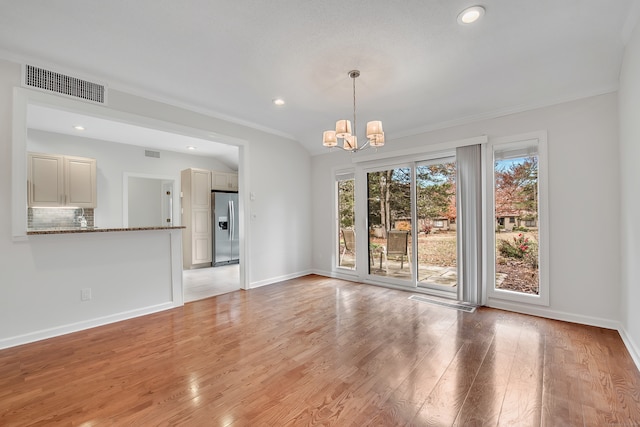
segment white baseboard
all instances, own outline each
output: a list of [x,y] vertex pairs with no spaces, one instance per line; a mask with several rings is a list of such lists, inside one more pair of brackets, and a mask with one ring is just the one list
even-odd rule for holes
[[621,324],[618,331],[622,339],[634,362],[638,370],[640,371],[640,353],[638,345],[634,342],[626,331],[626,330]]
[[318,270],[314,269],[311,274],[321,275],[319,276],[334,278],[349,281],[355,282],[362,283],[357,275],[358,274],[354,274],[335,272],[331,272],[322,270]]
[[620,325],[618,321],[608,319],[563,312],[537,306],[533,306],[522,304],[493,299],[489,298],[487,302],[488,307],[500,309],[546,318],[599,327],[610,329],[618,330]]
[[180,306],[171,302],[161,304],[124,312],[102,317],[46,329],[8,338],[0,339],[0,349],[3,349],[20,345],[84,330],[117,322],[158,312],[174,308]]
[[273,284],[284,281],[312,274],[312,270],[305,270],[307,271],[298,272],[286,275],[249,283],[249,289],[252,289]]

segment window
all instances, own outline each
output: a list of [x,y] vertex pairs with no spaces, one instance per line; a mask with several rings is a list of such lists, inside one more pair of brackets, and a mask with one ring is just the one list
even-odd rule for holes
[[[491,179],[490,200],[493,229],[487,240],[488,245],[487,254],[490,258],[489,297],[542,304],[548,304],[547,274],[546,229],[546,182],[546,138],[535,138],[526,140],[492,144],[491,157]],[[507,217],[513,226],[505,227],[503,219]]]
[[[335,255],[333,265],[335,274],[351,274],[368,283],[411,288],[443,297],[456,298],[473,303],[481,303],[483,278],[482,273],[483,201],[482,145],[488,142],[486,136],[465,140],[459,145],[458,141],[440,145],[437,151],[408,153],[395,158],[380,155],[354,162],[356,168],[335,174],[335,233],[333,238]],[[348,239],[353,235],[358,248],[351,253]],[[353,205],[355,199],[355,222]]]
[[337,267],[354,270],[356,267],[356,250],[355,227],[355,182],[353,173],[347,174],[337,174],[336,179],[337,230],[336,242],[338,242],[337,249]]

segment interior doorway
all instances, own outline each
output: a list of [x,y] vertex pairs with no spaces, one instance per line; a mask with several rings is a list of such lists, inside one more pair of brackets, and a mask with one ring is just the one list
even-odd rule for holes
[[175,181],[172,177],[145,175],[126,173],[123,177],[123,223],[125,227],[173,226],[174,190]]

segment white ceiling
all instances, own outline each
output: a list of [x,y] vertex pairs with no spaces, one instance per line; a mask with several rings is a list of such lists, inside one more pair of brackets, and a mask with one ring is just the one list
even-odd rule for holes
[[[0,0],[0,49],[7,58],[76,71],[79,77],[92,76],[117,89],[130,89],[279,134],[297,140],[313,154],[322,153],[321,131],[332,128],[337,119],[350,118],[352,106],[351,82],[346,73],[352,69],[362,70],[357,82],[359,133],[363,131],[364,121],[382,119],[388,143],[398,137],[464,121],[506,113],[616,90],[624,44],[638,16],[638,0],[329,0],[315,1],[185,0],[181,1],[135,0],[68,0],[53,2],[46,0]],[[460,26],[455,19],[461,10],[474,4],[483,4],[487,10],[483,19],[474,25]],[[278,96],[286,99],[285,107],[275,107],[271,101]]]
[[[237,170],[239,157],[238,148],[235,146],[141,126],[71,112],[32,104],[28,106],[27,123],[28,128],[118,143],[133,145],[164,151],[170,151],[193,155],[214,157],[232,169]],[[75,126],[82,126],[84,130],[76,130]]]

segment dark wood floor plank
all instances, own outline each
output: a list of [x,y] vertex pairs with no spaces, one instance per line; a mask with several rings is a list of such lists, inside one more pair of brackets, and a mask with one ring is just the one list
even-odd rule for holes
[[14,426],[53,425],[222,425],[229,426],[312,425],[343,426],[381,425],[575,425],[640,424],[640,376],[617,332],[483,308],[471,314],[409,300],[409,293],[312,275],[249,291],[240,291],[188,304],[180,308],[0,351],[0,425]]

